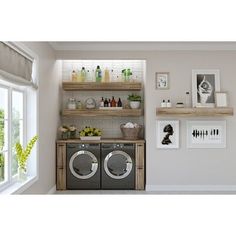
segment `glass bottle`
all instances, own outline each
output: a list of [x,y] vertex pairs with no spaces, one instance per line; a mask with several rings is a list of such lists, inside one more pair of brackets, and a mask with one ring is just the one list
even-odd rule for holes
[[107,98],[105,98],[104,103],[104,107],[108,107],[108,102]]
[[104,107],[104,101],[103,96],[100,102],[100,107]]
[[102,72],[99,65],[98,65],[96,69],[95,74],[96,82],[101,82],[102,80]]
[[106,68],[104,72],[104,82],[110,82],[110,77],[109,70]]
[[112,96],[111,107],[116,107],[116,102],[114,98],[114,96]]
[[122,103],[120,97],[117,104],[118,107],[122,107]]
[[77,79],[77,75],[75,71],[76,70],[73,70],[71,75],[71,79],[72,81],[76,81]]
[[81,82],[84,82],[86,79],[86,72],[85,67],[82,67],[81,74],[80,72],[81,76]]

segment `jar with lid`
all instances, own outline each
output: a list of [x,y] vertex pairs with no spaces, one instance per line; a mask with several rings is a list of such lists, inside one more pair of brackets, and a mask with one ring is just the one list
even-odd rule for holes
[[76,99],[74,98],[70,98],[68,99],[67,108],[70,109],[76,109]]

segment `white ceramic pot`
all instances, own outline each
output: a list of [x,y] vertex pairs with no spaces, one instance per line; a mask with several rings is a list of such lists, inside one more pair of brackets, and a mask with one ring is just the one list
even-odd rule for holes
[[133,109],[138,109],[140,106],[140,101],[130,101],[130,107]]

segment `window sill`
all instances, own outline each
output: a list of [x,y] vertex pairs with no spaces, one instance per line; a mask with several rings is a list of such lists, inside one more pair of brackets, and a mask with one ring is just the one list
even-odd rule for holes
[[19,194],[23,192],[27,189],[34,183],[38,180],[38,177],[36,176],[29,176],[26,181],[22,182],[18,182],[14,183],[6,188],[0,192],[0,194],[5,195],[15,194]]

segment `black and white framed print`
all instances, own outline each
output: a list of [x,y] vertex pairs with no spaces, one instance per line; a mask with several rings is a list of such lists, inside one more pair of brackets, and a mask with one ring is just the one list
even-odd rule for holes
[[174,149],[179,148],[179,121],[177,120],[157,120],[156,123],[156,128],[157,144],[157,148],[164,149]]
[[193,107],[214,107],[215,105],[215,92],[219,92],[220,90],[220,74],[219,70],[192,70],[192,97]]
[[225,148],[226,146],[226,121],[187,121],[187,147],[190,148]]

